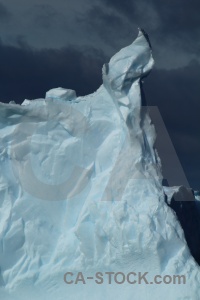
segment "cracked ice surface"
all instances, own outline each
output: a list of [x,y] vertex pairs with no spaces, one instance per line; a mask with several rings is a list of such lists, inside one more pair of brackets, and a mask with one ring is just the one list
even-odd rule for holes
[[[147,112],[142,106],[141,91],[141,79],[149,73],[154,63],[150,46],[144,34],[141,30],[136,40],[129,46],[119,51],[103,68],[103,85],[94,93],[84,97],[76,97],[75,91],[59,88],[48,91],[45,99],[25,100],[21,105],[0,103],[0,165],[1,169],[0,186],[0,299],[22,300],[27,299],[34,300],[95,299],[160,299],[164,294],[165,299],[199,299],[199,268],[188,250],[183,231],[175,214],[165,202],[165,195],[162,185],[161,162],[154,148],[155,131]],[[149,276],[160,275],[186,275],[186,285],[153,285],[107,284],[99,285],[91,281],[87,284],[65,285],[63,278],[65,272],[80,272],[91,276],[96,272],[149,272]]]

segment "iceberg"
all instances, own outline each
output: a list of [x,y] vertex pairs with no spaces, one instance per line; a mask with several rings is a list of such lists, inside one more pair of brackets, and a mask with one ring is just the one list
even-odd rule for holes
[[169,204],[173,196],[179,189],[162,186],[162,172],[161,161],[155,148],[156,130],[150,118],[142,96],[142,81],[150,72],[154,64],[151,47],[147,35],[140,29],[137,39],[130,45],[122,49],[111,58],[110,62],[104,65],[102,73],[103,83],[94,94],[78,98],[75,91],[58,87],[47,92],[45,99],[25,100],[21,106],[12,102],[8,104],[0,103],[0,169],[0,300],[23,300],[106,299],[155,299],[200,299],[200,277],[199,268],[188,247],[183,230],[176,214]]

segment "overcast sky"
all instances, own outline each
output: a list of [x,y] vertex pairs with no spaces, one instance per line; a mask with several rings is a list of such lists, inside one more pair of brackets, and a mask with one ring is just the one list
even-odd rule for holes
[[194,0],[72,0],[34,0],[2,0],[0,6],[0,102],[7,102],[14,100],[20,104],[25,98],[31,99],[44,97],[46,91],[51,88],[60,86],[77,90],[77,95],[84,95],[95,91],[101,83],[101,71],[103,63],[108,61],[111,56],[119,50],[132,42],[137,37],[137,28],[142,26],[149,35],[153,49],[153,55],[156,63],[153,71],[145,81],[144,88],[148,105],[154,105],[158,106],[166,125],[191,187],[200,189],[200,65],[200,0]]

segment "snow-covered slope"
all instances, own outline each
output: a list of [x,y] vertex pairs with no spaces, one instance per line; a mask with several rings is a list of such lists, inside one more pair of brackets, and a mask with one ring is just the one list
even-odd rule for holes
[[[0,299],[31,300],[98,299],[143,299],[200,299],[199,285],[200,281],[199,268],[191,255],[186,243],[183,231],[174,212],[165,201],[165,192],[162,187],[161,162],[154,148],[155,131],[141,98],[141,79],[149,73],[154,63],[148,40],[141,30],[136,40],[129,46],[118,52],[103,68],[103,85],[93,94],[83,97],[77,97],[74,91],[61,88],[49,90],[45,99],[25,100],[22,105],[0,103],[0,166],[1,170],[0,185]],[[114,283],[108,284],[106,280],[100,285],[93,280],[86,280],[86,284],[65,284],[64,279],[65,272],[81,272],[85,277],[92,276],[97,272],[122,272],[126,275],[130,272],[148,272],[149,285],[142,279],[142,284]],[[186,284],[155,284],[152,279],[156,275],[163,276],[186,275]]]

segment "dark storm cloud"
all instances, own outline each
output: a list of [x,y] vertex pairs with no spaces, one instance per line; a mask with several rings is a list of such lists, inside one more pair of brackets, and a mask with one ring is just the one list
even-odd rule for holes
[[200,87],[199,83],[200,73],[200,64],[196,61],[192,61],[187,67],[174,70],[153,70],[152,72],[146,80],[144,86],[148,105],[156,105],[159,109],[179,158],[186,173],[191,186],[197,189],[200,185],[199,181],[200,175],[200,121],[199,123],[200,115]]
[[[158,105],[161,111],[161,112],[165,112],[165,117],[170,123],[172,128],[176,127],[176,131],[186,131],[191,135],[197,132],[200,134],[200,123],[198,120],[200,113],[200,97],[199,99],[200,91],[199,79],[200,77],[200,64],[196,61],[192,61],[189,65],[183,68],[173,70],[160,70],[156,69],[151,72],[144,85],[147,95],[148,102],[152,105]],[[180,120],[182,121],[180,124]]]
[[12,100],[21,103],[25,98],[30,99],[40,98],[45,96],[45,92],[51,88],[61,86],[61,87],[75,89],[78,95],[82,95],[90,93],[96,90],[101,85],[101,71],[104,59],[103,55],[100,51],[89,49],[85,49],[85,51],[81,51],[71,48],[65,48],[58,50],[53,50],[47,49],[38,51],[30,49],[27,44],[22,48],[7,46],[0,44],[0,51],[1,62],[0,69],[0,88],[1,92],[0,97],[0,101],[5,102]]

